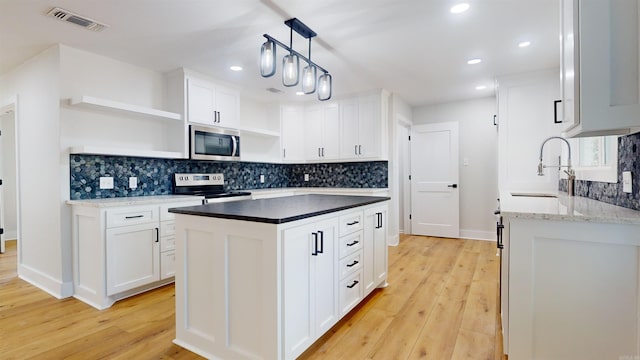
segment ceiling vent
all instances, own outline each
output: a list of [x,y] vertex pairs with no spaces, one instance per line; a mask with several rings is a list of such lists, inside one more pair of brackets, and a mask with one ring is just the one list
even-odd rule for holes
[[85,28],[96,32],[101,31],[109,25],[104,24],[88,18],[79,15],[64,9],[58,8],[57,7],[50,10],[47,15],[55,18],[59,20],[72,23],[81,26]]
[[266,90],[272,93],[276,93],[276,94],[284,92],[281,90],[276,88],[270,87],[271,88],[267,88]]

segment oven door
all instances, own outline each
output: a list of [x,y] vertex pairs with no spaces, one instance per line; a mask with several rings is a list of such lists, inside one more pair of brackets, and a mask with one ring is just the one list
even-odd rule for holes
[[190,125],[190,158],[198,160],[239,160],[240,156],[240,139],[238,131],[229,129],[220,129],[201,126]]

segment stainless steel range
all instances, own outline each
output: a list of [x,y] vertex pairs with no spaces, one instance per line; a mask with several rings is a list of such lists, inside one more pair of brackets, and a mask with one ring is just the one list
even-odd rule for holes
[[175,173],[173,181],[173,193],[177,195],[196,195],[205,197],[203,204],[211,203],[233,201],[251,199],[251,193],[238,191],[228,192],[224,192],[224,175],[220,173]]

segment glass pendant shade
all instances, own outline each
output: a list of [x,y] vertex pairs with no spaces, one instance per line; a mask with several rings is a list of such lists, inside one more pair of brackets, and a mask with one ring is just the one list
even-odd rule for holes
[[262,44],[261,51],[260,68],[262,77],[269,77],[275,74],[276,68],[276,52],[275,43],[270,40]]
[[316,66],[310,64],[303,68],[302,79],[302,91],[306,94],[313,94],[316,90],[316,86],[317,70]]
[[329,73],[325,73],[318,78],[318,99],[321,101],[325,101],[330,99],[332,94],[332,77]]
[[296,86],[299,81],[299,57],[294,54],[290,54],[283,57],[283,70],[282,77],[283,85],[289,87]]

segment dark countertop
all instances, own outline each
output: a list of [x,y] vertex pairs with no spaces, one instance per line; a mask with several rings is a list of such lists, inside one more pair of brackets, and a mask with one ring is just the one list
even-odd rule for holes
[[298,220],[357,207],[389,200],[389,197],[360,196],[328,195],[300,195],[275,198],[217,203],[195,206],[175,208],[168,209],[172,213],[240,220],[266,223],[279,224]]

